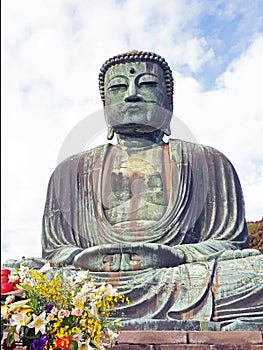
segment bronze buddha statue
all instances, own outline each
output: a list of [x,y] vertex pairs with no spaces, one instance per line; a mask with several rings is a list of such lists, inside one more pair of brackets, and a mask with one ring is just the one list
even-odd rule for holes
[[51,260],[58,267],[66,266],[70,269],[88,269],[98,280],[111,282],[129,297],[130,304],[121,306],[116,312],[127,324],[139,322],[140,317],[147,322],[151,320],[216,322],[224,330],[248,330],[261,329],[263,321],[263,260],[260,252],[248,248],[248,236],[245,218],[243,195],[238,177],[232,164],[223,154],[211,147],[170,138],[168,142],[164,142],[164,135],[170,136],[170,123],[173,111],[173,81],[171,69],[162,57],[152,52],[133,51],[110,58],[102,67],[99,76],[99,86],[108,127],[108,140],[116,133],[118,143],[103,145],[68,158],[59,165],[50,179],[43,221],[42,245],[44,259]]

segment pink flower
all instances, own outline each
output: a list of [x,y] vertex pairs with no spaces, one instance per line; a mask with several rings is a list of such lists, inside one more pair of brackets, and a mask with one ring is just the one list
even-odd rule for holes
[[46,318],[48,322],[55,320],[54,319],[54,315],[50,314],[48,314]]
[[65,310],[61,309],[58,313],[58,318],[61,318],[68,317],[70,314],[69,310]]
[[58,313],[58,309],[54,307],[53,307],[51,311],[52,314],[55,315]]
[[75,316],[81,316],[83,312],[84,311],[79,308],[76,308],[72,310],[71,314]]

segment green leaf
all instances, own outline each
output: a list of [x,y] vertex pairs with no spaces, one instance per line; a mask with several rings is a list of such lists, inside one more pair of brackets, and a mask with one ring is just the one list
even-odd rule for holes
[[16,330],[16,326],[11,326],[8,333],[6,340],[6,343],[8,347],[11,347],[15,340],[14,339],[14,335]]
[[72,345],[71,350],[77,350],[78,348],[78,342],[74,340],[72,340]]

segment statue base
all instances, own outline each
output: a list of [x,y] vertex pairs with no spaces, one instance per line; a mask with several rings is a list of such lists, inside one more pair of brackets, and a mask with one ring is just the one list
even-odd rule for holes
[[[122,330],[119,335],[118,342],[115,346],[110,349],[115,350],[193,350],[263,350],[263,335],[261,331],[238,332],[206,331],[180,331],[174,330],[158,331],[154,330],[132,331],[128,331]],[[23,347],[18,343],[15,350],[26,350],[26,347]]]
[[172,349],[180,350],[222,350],[220,349],[229,350],[263,350],[263,345],[262,332],[258,331],[252,332],[236,332],[206,331],[126,331],[121,331],[119,337],[118,344],[113,347],[112,350],[174,350]]

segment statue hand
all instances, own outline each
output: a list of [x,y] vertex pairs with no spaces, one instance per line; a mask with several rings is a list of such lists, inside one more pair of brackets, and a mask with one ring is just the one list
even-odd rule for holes
[[132,248],[131,261],[133,267],[132,270],[137,270],[151,268],[155,268],[172,267],[177,266],[185,262],[185,258],[184,254],[180,249],[176,250],[176,248],[172,248],[168,246],[159,244],[149,243],[145,243],[143,244],[138,244]]
[[150,268],[159,268],[176,266],[184,262],[184,254],[179,250],[163,245],[151,243],[141,243],[137,244],[108,244],[101,246],[97,246],[85,249],[80,254],[76,255],[73,262],[74,266],[93,271],[116,271],[139,270]]

